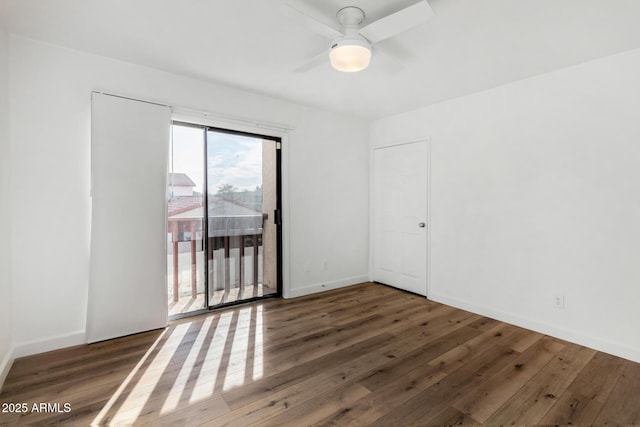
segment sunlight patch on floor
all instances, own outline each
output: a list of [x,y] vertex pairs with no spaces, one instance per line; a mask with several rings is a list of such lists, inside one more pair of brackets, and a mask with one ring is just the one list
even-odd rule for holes
[[223,392],[231,388],[243,385],[245,381],[245,371],[247,360],[252,307],[240,309],[237,325],[229,359],[229,367],[227,370],[223,387]]
[[176,409],[180,401],[186,385],[190,378],[190,374],[193,369],[205,339],[212,324],[213,320],[213,315],[205,320],[196,338],[189,351],[188,355],[182,364],[180,371],[160,411],[160,414],[164,414],[172,411]]
[[[218,317],[211,316],[203,320],[199,330],[193,330],[193,324],[188,322],[166,329],[153,343],[102,409],[92,424],[108,423],[119,424],[143,421],[151,410],[159,411],[160,416],[174,412],[182,407],[204,400],[229,389],[241,386],[250,381],[264,377],[264,321],[262,304],[221,313]],[[171,386],[170,390],[160,396],[155,393],[157,388]]]
[[264,368],[263,363],[263,305],[256,306],[256,321],[254,343],[253,377],[252,379],[255,380],[262,378]]
[[189,402],[193,403],[197,401],[211,397],[213,395],[217,378],[220,368],[222,358],[226,345],[227,337],[232,320],[234,312],[230,311],[221,315],[216,328],[212,343],[211,343],[196,382],[196,384],[192,391]]
[[[190,324],[187,323],[176,326],[172,334],[156,355],[118,410],[111,421],[114,425],[129,422],[138,418],[148,399],[155,386],[162,376],[158,374],[163,372],[169,364],[174,354],[179,348],[179,343],[189,330]],[[141,398],[138,391],[142,392]]]
[[147,359],[152,353],[167,331],[165,329],[155,341],[136,365],[129,374],[92,422],[91,425],[101,424],[103,419],[124,391],[146,361]]

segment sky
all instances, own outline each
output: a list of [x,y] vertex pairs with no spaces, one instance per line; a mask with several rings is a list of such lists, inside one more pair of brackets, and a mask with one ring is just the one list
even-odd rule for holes
[[[214,132],[208,132],[208,141],[209,191],[214,194],[220,185],[229,184],[241,190],[254,190],[257,185],[262,185],[262,139],[253,137]],[[202,192],[204,180],[203,168],[204,142],[204,130],[199,128],[173,125],[172,130],[172,140],[170,158],[169,171],[176,173],[186,173],[196,184],[195,191]]]

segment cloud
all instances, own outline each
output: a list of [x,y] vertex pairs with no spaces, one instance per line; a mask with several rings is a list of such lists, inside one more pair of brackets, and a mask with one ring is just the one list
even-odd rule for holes
[[[213,131],[208,131],[207,136],[207,143],[208,183],[210,192],[215,193],[220,185],[229,184],[241,190],[245,189],[252,190],[258,185],[262,185],[262,150],[263,142],[261,138],[245,136]],[[173,172],[185,172],[197,185],[198,192],[202,189],[203,179],[204,133],[202,129],[175,125],[173,129],[173,157],[170,169]]]
[[216,188],[222,184],[229,184],[239,189],[253,189],[258,185],[262,185],[262,140],[253,138],[250,139],[242,137],[238,138],[243,138],[230,141],[226,139],[218,141],[216,145],[210,144],[210,147],[216,150],[209,158],[209,185],[211,189]]

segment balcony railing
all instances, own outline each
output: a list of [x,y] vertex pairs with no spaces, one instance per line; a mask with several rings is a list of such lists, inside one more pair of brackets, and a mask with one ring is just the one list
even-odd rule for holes
[[[249,215],[239,216],[210,216],[208,223],[208,252],[205,259],[209,267],[209,289],[223,289],[228,292],[232,287],[240,287],[241,295],[245,285],[256,286],[260,283],[259,257],[262,246],[264,215]],[[172,287],[173,302],[178,302],[180,298],[180,269],[185,267],[180,265],[180,252],[186,250],[180,243],[190,243],[191,294],[192,298],[196,298],[198,294],[198,271],[197,267],[198,253],[204,250],[203,246],[203,217],[169,217],[168,222],[168,240],[170,244],[169,252],[172,257],[173,280]],[[247,248],[251,248],[251,281],[248,282],[246,263]],[[236,255],[233,270],[231,265],[232,253],[233,249],[239,249]]]

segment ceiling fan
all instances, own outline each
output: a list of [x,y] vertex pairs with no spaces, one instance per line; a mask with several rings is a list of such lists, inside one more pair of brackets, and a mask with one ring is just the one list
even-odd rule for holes
[[328,52],[324,51],[295,70],[300,72],[305,71],[320,65],[325,62],[328,54],[331,65],[337,70],[347,72],[355,72],[363,70],[368,67],[372,56],[372,51],[386,63],[387,68],[391,71],[397,71],[403,67],[394,57],[375,44],[381,41],[392,37],[429,20],[434,14],[430,6],[426,0],[421,0],[412,5],[375,21],[362,26],[365,19],[365,12],[360,8],[353,6],[342,7],[336,14],[337,23],[331,23],[323,16],[306,12],[290,3],[284,3],[281,7],[282,12],[305,23],[309,29],[332,40]]

